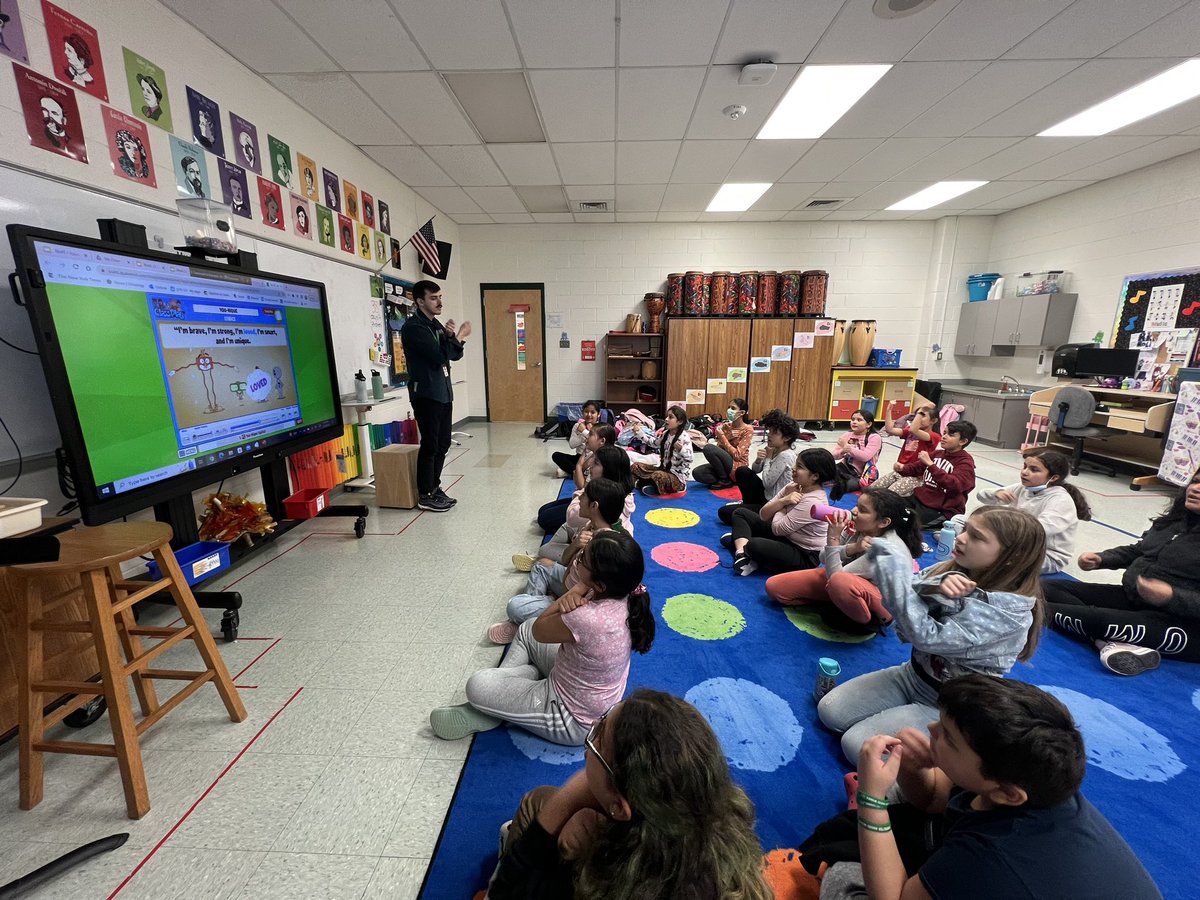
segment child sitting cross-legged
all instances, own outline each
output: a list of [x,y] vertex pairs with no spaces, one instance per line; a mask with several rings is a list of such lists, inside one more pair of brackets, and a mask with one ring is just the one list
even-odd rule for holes
[[[888,624],[892,618],[883,606],[881,592],[874,582],[874,565],[865,553],[876,540],[890,542],[899,557],[907,555],[909,563],[922,552],[921,534],[916,514],[898,496],[887,490],[871,488],[861,494],[853,511],[836,510],[839,515],[828,519],[828,542],[821,556],[825,567],[787,572],[767,579],[765,588],[769,597],[782,605],[792,606],[831,602],[852,621],[861,624]],[[848,543],[842,544],[843,531],[852,518],[854,535]]]
[[[1066,706],[1040,688],[1017,681],[973,674],[947,681],[938,698],[938,719],[924,731],[911,728],[870,738],[858,756],[858,833],[861,873],[853,863],[837,863],[826,872],[820,895],[822,900],[865,896],[875,900],[926,900],[930,898],[969,897],[973,900],[1130,898],[1153,900],[1162,894],[1124,839],[1079,790],[1087,768],[1084,741]],[[897,783],[906,801],[926,813],[940,816],[945,829],[942,842],[911,876],[903,864],[885,798]]]
[[583,746],[592,725],[625,694],[632,652],[646,653],[650,648],[656,631],[649,596],[641,582],[644,572],[644,558],[640,547],[631,536],[619,531],[604,531],[595,536],[581,552],[578,583],[535,618],[522,623],[510,648],[499,666],[474,673],[466,682],[467,703],[433,710],[430,716],[431,729],[440,739],[453,740],[498,727],[504,720],[517,725],[539,737],[562,745]]
[[874,415],[871,411],[860,408],[853,412],[850,419],[850,430],[839,438],[831,453],[838,462],[837,469],[838,479],[846,493],[867,489],[878,477],[877,463],[882,447],[882,437],[873,429]]
[[557,597],[567,592],[579,582],[581,552],[598,533],[607,530],[625,531],[622,519],[627,495],[623,484],[605,478],[597,478],[589,483],[582,493],[579,511],[585,523],[557,562],[549,558],[542,558],[532,567],[525,592],[511,598],[507,606],[508,621],[495,624],[488,629],[488,637],[493,643],[506,644],[511,642],[519,625],[526,620],[537,616]]
[[766,445],[758,450],[753,464],[735,469],[734,479],[741,494],[741,502],[727,503],[717,509],[718,519],[725,524],[731,524],[734,511],[743,507],[758,511],[772,497],[791,480],[793,469],[798,455],[792,446],[799,436],[800,428],[795,419],[778,409],[772,409],[762,416],[761,424],[767,433]]
[[926,528],[965,512],[967,497],[975,486],[975,466],[973,457],[965,449],[975,438],[977,431],[972,423],[959,420],[948,425],[940,446],[932,454],[924,450],[920,451],[915,462],[901,468],[899,475],[904,476],[921,476],[923,481],[908,500]]
[[874,486],[886,488],[903,497],[910,496],[914,490],[924,482],[921,476],[904,476],[900,474],[904,467],[916,461],[921,451],[931,454],[936,450],[941,439],[934,416],[935,408],[932,404],[924,403],[911,415],[907,425],[898,425],[893,414],[894,404],[890,401],[886,408],[885,433],[902,439],[902,445],[897,460],[890,471],[882,474]]
[[651,496],[686,492],[693,459],[693,445],[689,435],[687,414],[683,407],[675,405],[669,408],[664,425],[657,437],[658,466],[643,462],[635,462],[630,468],[644,495]]

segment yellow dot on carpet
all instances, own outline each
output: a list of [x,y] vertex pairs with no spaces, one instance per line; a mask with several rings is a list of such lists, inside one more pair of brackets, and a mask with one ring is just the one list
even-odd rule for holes
[[677,529],[695,526],[700,522],[700,517],[694,512],[680,508],[667,507],[648,511],[645,516],[647,521],[660,527]]

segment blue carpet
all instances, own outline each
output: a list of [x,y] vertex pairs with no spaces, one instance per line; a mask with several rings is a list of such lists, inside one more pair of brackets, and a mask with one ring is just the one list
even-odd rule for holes
[[[789,616],[765,597],[762,576],[735,577],[717,539],[726,530],[715,517],[716,508],[726,502],[695,486],[685,498],[667,501],[639,497],[635,533],[647,556],[646,578],[659,626],[655,643],[647,656],[634,655],[628,691],[647,686],[687,697],[706,714],[721,739],[736,778],[757,805],[759,833],[764,849],[798,845],[817,823],[845,808],[841,777],[848,769],[835,738],[818,724],[811,695],[819,657],[832,656],[842,664],[842,680],[904,661],[910,652],[890,635],[853,644],[823,638],[828,632],[813,614]],[[1083,731],[1090,755],[1085,793],[1128,840],[1167,897],[1194,896],[1194,880],[1174,849],[1190,832],[1186,812],[1200,791],[1200,752],[1191,737],[1200,723],[1200,667],[1167,661],[1158,672],[1124,680],[1103,670],[1093,647],[1047,632],[1031,665],[1018,664],[1012,676],[1049,689],[1069,706]],[[507,727],[476,736],[421,894],[424,899],[468,898],[484,887],[495,863],[498,825],[511,817],[522,794],[537,784],[561,784],[582,762],[582,751],[549,744]],[[672,571],[650,558],[655,547],[674,542],[685,542],[716,550],[720,566],[698,574]],[[684,529],[661,527],[645,520],[648,513],[669,508],[695,511],[700,522]],[[737,632],[723,639],[698,639],[677,632],[663,620],[667,619],[686,630]],[[731,610],[704,598],[727,602]],[[852,507],[853,496],[837,505]]]

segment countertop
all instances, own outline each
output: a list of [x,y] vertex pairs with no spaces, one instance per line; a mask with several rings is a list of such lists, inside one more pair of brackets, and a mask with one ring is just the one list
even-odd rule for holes
[[950,393],[957,393],[977,397],[1007,401],[1017,401],[1026,402],[1034,391],[1043,389],[1043,386],[1027,387],[1022,386],[1022,390],[1018,391],[1014,389],[1007,392],[1000,392],[1000,383],[992,382],[980,382],[955,384],[942,382],[943,395]]

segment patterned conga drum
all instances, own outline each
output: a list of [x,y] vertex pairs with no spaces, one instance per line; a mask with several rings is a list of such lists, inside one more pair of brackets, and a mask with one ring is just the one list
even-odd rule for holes
[[852,320],[848,333],[848,341],[850,349],[850,363],[854,366],[866,366],[874,345],[876,329],[876,320]]
[[712,278],[712,273],[705,273],[704,278],[702,292],[702,314],[706,315],[710,314],[711,310]]
[[782,272],[780,276],[778,314],[783,315],[796,315],[800,310],[800,304],[802,277],[802,272],[798,270],[788,270]]
[[707,311],[703,304],[704,273],[699,271],[691,271],[684,274],[683,289],[683,311],[685,315],[692,316],[702,315]]
[[759,282],[756,306],[756,312],[760,315],[775,315],[777,310],[778,298],[779,273],[774,271],[762,271],[759,276]]
[[802,273],[802,288],[801,307],[800,311],[802,314],[823,315],[825,310],[828,273],[822,270],[809,270]]
[[667,276],[667,315],[678,316],[683,314],[683,285],[684,277],[683,273],[672,273]]
[[754,315],[756,307],[759,271],[745,271],[738,274],[738,296],[736,312],[739,315]]
[[718,271],[712,273],[712,280],[710,300],[710,315],[729,315],[733,313],[736,305],[736,283],[734,292],[730,292],[730,282],[734,279],[729,271]]

